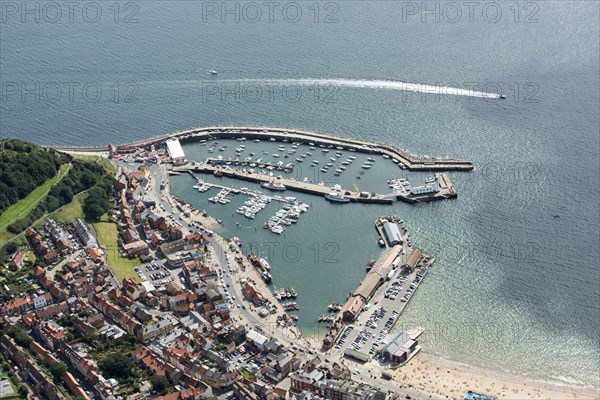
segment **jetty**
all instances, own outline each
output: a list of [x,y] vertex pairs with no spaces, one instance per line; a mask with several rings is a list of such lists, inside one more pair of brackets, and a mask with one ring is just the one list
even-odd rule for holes
[[[209,173],[218,176],[224,176],[257,183],[267,183],[275,181],[284,185],[288,189],[300,192],[316,195],[323,197],[335,191],[335,190],[328,186],[310,182],[302,182],[292,179],[283,177],[275,178],[269,174],[260,173],[247,170],[241,170],[230,168],[223,168],[205,163],[189,163],[184,165],[173,167],[173,171],[180,172]],[[337,191],[351,202],[366,203],[393,204],[394,198],[385,195],[353,191],[342,189]]]

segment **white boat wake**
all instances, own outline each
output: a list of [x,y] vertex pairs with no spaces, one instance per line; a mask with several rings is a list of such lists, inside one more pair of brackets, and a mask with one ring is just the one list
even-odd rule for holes
[[380,89],[402,91],[431,94],[444,95],[463,96],[492,99],[496,99],[503,98],[502,94],[478,91],[471,88],[467,89],[436,85],[432,85],[385,80],[365,80],[343,79],[318,79],[304,78],[302,79],[242,79],[220,80],[214,82],[249,84],[247,85],[270,85],[274,86],[283,85],[293,85],[304,86],[319,85],[335,87],[362,88]]

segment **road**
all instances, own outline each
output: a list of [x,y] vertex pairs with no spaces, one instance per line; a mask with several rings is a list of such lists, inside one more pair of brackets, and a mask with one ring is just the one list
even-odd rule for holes
[[[265,284],[264,285],[258,274],[244,257],[245,271],[235,260],[236,252],[229,250],[229,244],[222,238],[216,235],[209,239],[209,261],[217,271],[225,291],[235,298],[231,311],[232,318],[251,327],[259,326],[264,333],[275,337],[289,347],[298,348],[299,345],[304,347],[302,351],[314,351],[314,347],[306,339],[302,342],[298,342],[298,332],[295,328],[282,327],[276,323],[275,318],[284,313],[281,307]],[[421,399],[430,398],[442,398],[410,388],[402,388],[398,386],[398,382],[385,380],[381,378],[382,367],[372,362],[365,364],[357,363],[343,357],[343,349],[328,352],[325,356],[331,361],[336,361],[345,365],[353,371],[353,379],[383,390],[394,392],[404,396]],[[245,299],[239,281],[242,276],[253,279],[257,284],[258,289],[277,306],[278,312],[265,318],[260,318],[253,312],[255,308]],[[168,179],[165,175],[165,168],[160,165],[149,165],[152,178],[151,189],[158,204],[164,207],[163,215],[180,215],[179,211],[174,208],[169,192]],[[189,223],[193,221],[181,215],[183,233],[190,232]],[[161,182],[165,184],[165,189],[160,189]],[[179,270],[170,272],[177,275]],[[388,312],[382,321],[387,320]],[[227,254],[231,262],[228,263]],[[239,303],[243,308],[238,307]]]

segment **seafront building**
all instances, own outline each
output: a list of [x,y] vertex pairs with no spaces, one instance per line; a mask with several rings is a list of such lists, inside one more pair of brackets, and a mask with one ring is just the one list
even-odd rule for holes
[[[277,316],[275,329],[258,323],[285,309],[297,307],[294,301],[277,305],[256,272],[239,280],[240,299],[233,297],[213,247],[219,239],[191,218],[184,224],[165,212],[163,194],[156,192],[148,163],[172,163],[171,171],[186,164],[179,137],[151,143],[143,150],[111,146],[110,153],[113,158],[129,157],[138,163],[134,170],[120,168],[114,187],[115,208],[109,217],[119,233],[116,249],[103,247],[87,224],[79,218],[67,224],[49,220],[44,226],[27,228],[25,238],[37,261],[30,267],[26,266],[26,249],[21,249],[11,257],[10,269],[31,273],[31,292],[0,303],[0,326],[6,331],[19,330],[31,339],[29,350],[6,335],[1,341],[0,352],[17,366],[18,375],[48,399],[66,399],[65,391],[78,398],[93,399],[148,398],[162,400],[197,399],[228,391],[243,399],[297,399],[382,400],[396,396],[394,385],[383,389],[376,381],[358,380],[344,362],[370,362],[373,355],[350,348],[338,351],[343,361],[332,361],[301,343],[302,337],[291,340],[277,333],[297,330],[292,315],[284,312]],[[405,230],[395,217],[383,217],[376,223],[384,248],[344,305],[336,305],[322,351],[327,351],[352,322],[365,315],[374,300],[401,269],[411,273],[423,268],[424,252],[409,246]],[[376,349],[376,355],[394,363],[403,363],[419,350],[417,339],[398,333]],[[127,348],[144,388],[132,385],[103,365],[114,347]],[[393,202],[392,198],[359,191],[346,195],[356,201]],[[63,362],[69,368],[62,380],[55,382],[47,376],[49,364]],[[139,259],[132,273],[110,269],[114,259],[124,260]],[[231,263],[242,270],[249,264],[230,241]],[[172,393],[152,391],[150,381],[158,376],[165,378]],[[190,210],[166,192],[168,201],[181,216],[190,217]],[[403,153],[380,147],[382,154],[404,154],[406,163],[418,168],[425,165]],[[355,143],[347,146],[365,151],[374,150]],[[328,143],[326,137],[316,136],[316,140]],[[469,168],[457,161],[458,168]],[[431,187],[438,187],[437,178]]]

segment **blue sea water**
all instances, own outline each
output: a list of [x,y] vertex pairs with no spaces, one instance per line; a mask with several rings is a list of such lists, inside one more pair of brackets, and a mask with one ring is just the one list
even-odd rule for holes
[[[483,2],[469,18],[466,3],[430,2],[426,13],[421,2],[286,2],[270,21],[265,3],[230,2],[224,11],[221,2],[165,1],[83,2],[70,14],[64,4],[59,15],[50,2],[34,2],[27,13],[22,3],[0,2],[0,134],[46,144],[101,145],[128,141],[195,126],[233,124],[296,127],[395,144],[414,153],[470,159],[478,165],[473,173],[452,175],[460,194],[457,200],[415,207],[399,204],[391,209],[405,217],[414,242],[438,256],[437,264],[403,315],[404,323],[424,325],[428,330],[424,345],[428,352],[459,361],[561,381],[599,386],[598,338],[600,305],[599,244],[599,78],[598,3],[585,1]],[[364,239],[355,231],[368,226],[381,209],[372,209],[358,215],[351,208],[315,211],[315,218],[333,218],[313,234],[322,246],[332,240],[351,254],[339,260],[368,259],[375,253],[373,228],[364,235],[366,244],[350,245]],[[398,81],[505,94],[504,100],[400,91]],[[302,268],[282,265],[279,280],[301,280]],[[314,304],[330,302],[318,286],[307,281],[306,297],[325,296]],[[362,266],[345,277],[344,288],[359,282]],[[186,197],[190,182],[182,179],[173,182]],[[294,237],[288,240],[303,241],[299,225]],[[208,69],[218,69],[218,76],[207,75]],[[323,272],[321,283],[335,272]]]

